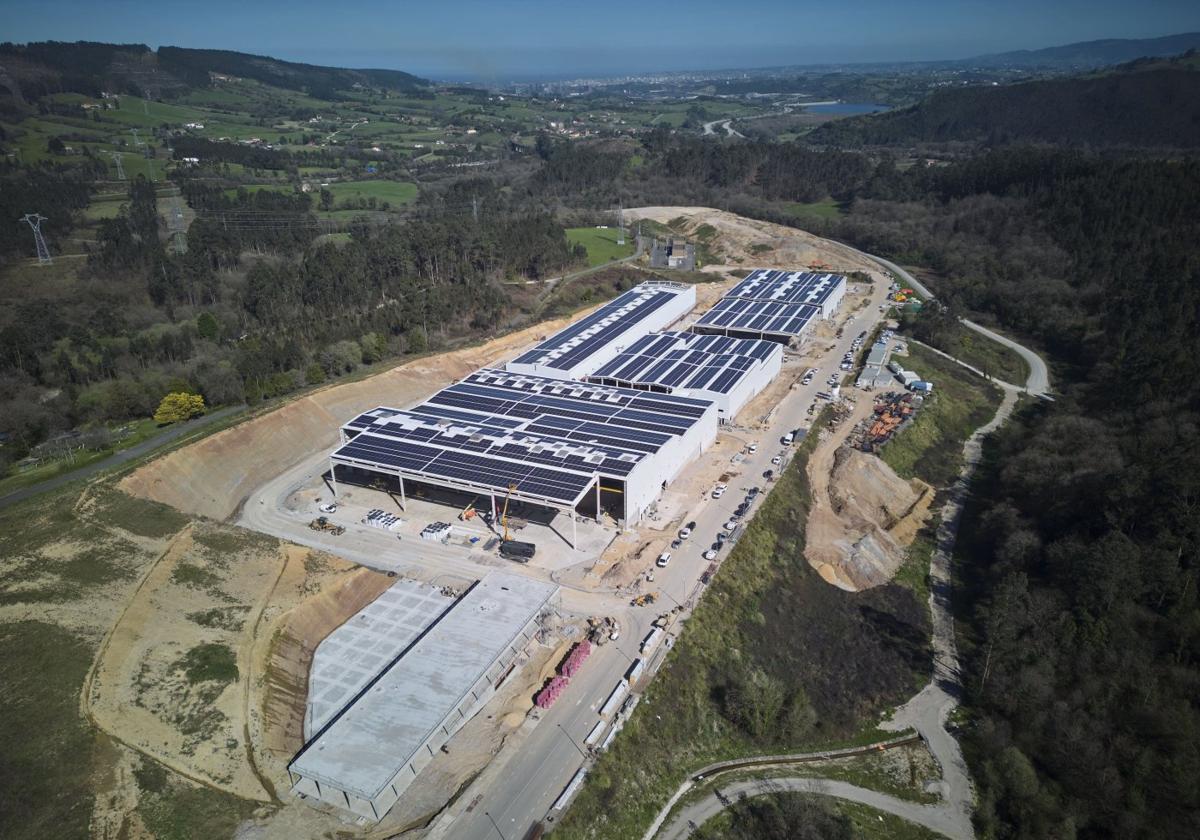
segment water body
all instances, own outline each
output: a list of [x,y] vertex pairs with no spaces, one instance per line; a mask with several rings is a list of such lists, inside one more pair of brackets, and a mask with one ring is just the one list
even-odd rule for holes
[[880,104],[862,103],[851,103],[839,102],[837,103],[821,103],[803,107],[806,112],[821,114],[830,114],[844,116],[853,116],[888,111],[890,106]]

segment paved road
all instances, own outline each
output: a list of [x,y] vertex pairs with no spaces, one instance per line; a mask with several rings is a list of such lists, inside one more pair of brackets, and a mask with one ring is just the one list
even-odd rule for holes
[[[800,777],[783,777],[764,780],[755,779],[732,782],[719,788],[726,801],[735,801],[744,794],[750,797],[779,792],[800,792],[831,796],[864,804],[895,815],[956,840],[971,836],[961,834],[957,825],[945,814],[935,807],[916,803],[838,780],[829,780]],[[692,831],[691,825],[700,826],[727,806],[713,792],[704,798],[681,809],[678,818],[659,835],[663,840],[677,840],[688,837]]]
[[725,119],[708,122],[703,125],[703,135],[713,135],[717,133],[713,126],[721,126],[729,137],[745,137],[741,133],[733,129],[731,125],[732,119]]
[[[698,521],[696,533],[675,551],[667,569],[657,569],[653,588],[664,596],[655,607],[630,609],[626,599],[621,612],[615,613],[623,628],[619,646],[607,645],[595,652],[559,701],[548,711],[516,750],[506,748],[470,789],[436,821],[428,840],[496,840],[498,825],[506,838],[521,838],[532,825],[547,816],[551,806],[585,760],[578,748],[599,718],[596,711],[631,664],[654,616],[678,603],[688,605],[708,562],[701,557],[753,484],[768,492],[771,485],[761,477],[767,468],[778,472],[783,465],[771,465],[771,459],[782,452],[789,458],[793,449],[779,443],[783,433],[811,423],[806,411],[818,391],[826,389],[825,378],[834,371],[859,331],[870,332],[881,317],[878,307],[887,294],[886,284],[877,283],[871,291],[871,304],[855,314],[845,326],[843,338],[835,341],[820,363],[821,372],[808,387],[797,384],[772,413],[765,429],[732,428],[731,432],[758,444],[756,453],[748,454],[733,468],[741,473],[722,499],[698,498],[685,518]],[[598,597],[564,590],[564,606],[573,598]],[[765,492],[755,502],[761,505]]]
[[[1014,341],[996,332],[964,318],[960,319],[964,326],[1001,344],[1017,352],[1026,362],[1030,370],[1025,389],[1033,395],[1046,396],[1050,393],[1050,381],[1047,365],[1038,354]],[[907,284],[931,300],[935,297],[932,291],[897,264],[878,256],[859,251],[863,255],[881,264],[893,272]]]
[[244,410],[246,405],[238,405],[224,408],[185,423],[176,425],[127,449],[119,451],[109,457],[73,471],[59,475],[47,480],[0,497],[0,508],[6,507],[38,494],[56,489],[74,481],[87,479],[138,458],[222,419]]

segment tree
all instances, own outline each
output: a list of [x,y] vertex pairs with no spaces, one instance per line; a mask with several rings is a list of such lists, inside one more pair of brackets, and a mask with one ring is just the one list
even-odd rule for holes
[[334,199],[332,192],[329,189],[323,188],[320,191],[319,206],[322,211],[329,211],[333,209]]
[[204,413],[205,408],[203,397],[179,392],[173,392],[164,396],[154,415],[154,420],[160,424],[166,424],[184,421]]
[[62,140],[58,137],[51,137],[47,143],[47,148],[50,153],[57,154],[63,154],[65,151],[65,146]]
[[215,341],[219,337],[220,326],[215,316],[208,312],[203,312],[197,318],[197,330],[200,336],[211,341]]

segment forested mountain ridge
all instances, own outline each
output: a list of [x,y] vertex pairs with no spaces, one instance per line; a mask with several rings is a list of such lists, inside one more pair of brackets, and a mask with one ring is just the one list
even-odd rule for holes
[[808,136],[811,143],[836,146],[871,146],[960,141],[997,145],[1017,143],[1044,143],[1083,147],[1195,148],[1200,145],[1200,74],[1189,64],[1178,61],[1143,70],[1134,65],[1109,74],[1022,82],[1005,86],[955,88],[938,91],[916,105],[889,113],[829,123]]
[[112,44],[93,42],[47,42],[23,44],[0,43],[0,66],[19,90],[9,91],[15,97],[30,101],[52,93],[71,92],[97,96],[104,92],[157,96],[180,94],[192,89],[209,87],[212,73],[252,79],[284,89],[302,91],[320,99],[338,99],[341,93],[357,87],[389,89],[406,92],[420,91],[430,83],[426,80],[398,70],[358,70],[305,64],[226,50],[210,50],[163,46],[156,52],[143,44]]
[[1122,63],[1148,56],[1164,56],[1177,55],[1200,46],[1200,32],[1174,34],[1156,38],[1134,39],[1101,39],[1030,50],[1019,50],[978,56],[953,63],[976,67],[987,66],[1054,68],[1091,68]]

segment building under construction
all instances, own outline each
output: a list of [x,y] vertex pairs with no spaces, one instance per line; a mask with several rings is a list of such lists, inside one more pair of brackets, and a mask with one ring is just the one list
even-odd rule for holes
[[[337,629],[317,647],[310,687],[305,746],[288,767],[294,791],[377,823],[447,741],[494,696],[495,690],[514,669],[537,632],[539,616],[553,605],[558,593],[557,585],[503,572],[491,572],[454,602],[426,585],[400,580],[390,591]],[[350,665],[350,677],[329,666],[339,660]]]

